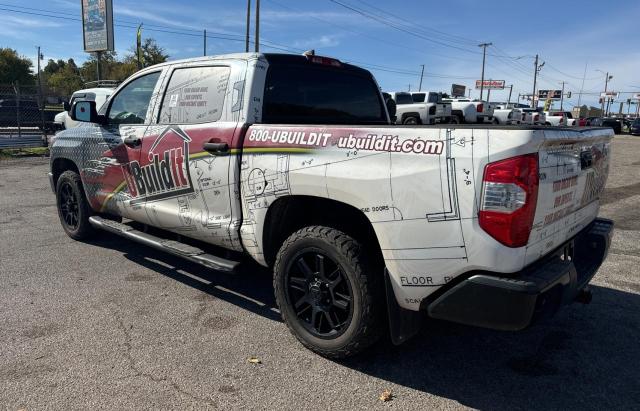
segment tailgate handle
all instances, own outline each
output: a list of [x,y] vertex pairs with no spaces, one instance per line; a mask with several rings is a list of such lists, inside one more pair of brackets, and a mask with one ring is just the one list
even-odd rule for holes
[[589,151],[585,151],[581,152],[580,156],[581,164],[581,169],[587,169],[592,167],[593,161],[593,156],[590,150]]
[[204,150],[214,155],[225,155],[229,154],[229,145],[226,143],[220,143],[208,142],[203,145]]

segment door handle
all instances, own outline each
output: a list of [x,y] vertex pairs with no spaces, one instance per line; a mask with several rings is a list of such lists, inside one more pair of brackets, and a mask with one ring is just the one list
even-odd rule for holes
[[208,152],[213,155],[225,155],[229,154],[229,145],[226,143],[216,143],[208,142],[203,145],[204,150]]
[[123,139],[124,144],[130,147],[136,147],[140,145],[141,143],[141,138],[136,136],[128,136]]

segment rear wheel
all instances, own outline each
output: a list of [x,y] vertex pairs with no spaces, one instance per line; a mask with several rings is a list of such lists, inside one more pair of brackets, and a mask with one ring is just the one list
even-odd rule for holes
[[284,243],[278,253],[274,268],[274,286],[277,302],[284,320],[291,332],[304,346],[321,355],[332,358],[343,358],[356,354],[376,342],[384,329],[384,300],[382,274],[374,272],[360,243],[346,234],[335,229],[321,226],[310,226],[295,232]]
[[460,117],[457,115],[453,115],[451,118],[451,123],[454,124],[460,124],[461,122]]
[[415,125],[419,124],[419,122],[417,118],[413,116],[408,116],[403,120],[403,124],[406,125]]
[[91,208],[85,196],[80,177],[76,172],[68,170],[61,174],[56,183],[56,200],[59,217],[63,228],[67,235],[74,239],[79,240],[85,239],[89,237],[93,234],[94,230],[88,220],[92,213]]

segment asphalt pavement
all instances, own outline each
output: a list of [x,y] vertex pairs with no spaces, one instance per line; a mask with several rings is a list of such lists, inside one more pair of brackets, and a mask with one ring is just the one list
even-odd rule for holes
[[[610,255],[593,280],[593,302],[589,305],[573,304],[548,322],[517,333],[497,332],[427,320],[420,334],[400,347],[385,341],[356,358],[340,362],[324,359],[303,348],[285,328],[275,307],[269,271],[247,263],[237,275],[221,274],[107,234],[87,243],[72,241],[61,229],[47,179],[48,161],[36,158],[0,160],[0,409],[216,409],[461,409],[640,409],[640,172],[640,137],[615,137],[612,165],[601,214],[616,221],[616,230]],[[390,402],[377,399],[385,389],[394,393]],[[250,356],[261,360],[259,364],[248,363]]]

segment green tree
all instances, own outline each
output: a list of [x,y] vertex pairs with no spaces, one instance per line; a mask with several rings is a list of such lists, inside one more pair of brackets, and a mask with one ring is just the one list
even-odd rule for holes
[[70,59],[66,62],[60,61],[64,64],[58,65],[63,67],[47,77],[47,83],[48,87],[57,93],[62,95],[69,96],[74,92],[80,89],[84,88],[84,82],[80,74],[80,71],[73,60],[74,59]]
[[19,56],[16,50],[9,48],[0,48],[0,84],[10,84],[18,81],[21,84],[35,84],[35,79],[32,70],[33,63],[27,58]]
[[[158,45],[154,38],[145,38],[141,46],[141,61],[143,67],[147,67],[167,61],[170,56],[166,54],[165,49]],[[125,63],[135,63],[137,66],[138,56],[135,47],[129,48],[129,53],[124,60]]]

